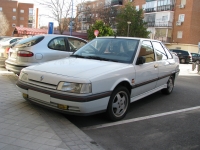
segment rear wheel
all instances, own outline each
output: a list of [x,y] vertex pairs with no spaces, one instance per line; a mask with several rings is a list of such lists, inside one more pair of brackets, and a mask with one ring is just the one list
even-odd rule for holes
[[174,86],[174,76],[170,76],[170,77],[167,82],[167,88],[161,90],[161,91],[163,94],[167,94],[167,95],[172,93]]
[[181,59],[181,61],[180,61],[182,64],[187,62],[186,61],[185,59]]
[[196,63],[199,64],[200,62],[199,60],[196,60]]
[[107,114],[110,120],[111,119],[113,121],[117,121],[123,119],[125,116],[127,112],[130,102],[130,95],[128,90],[126,90],[128,89],[122,86],[120,86],[114,90],[110,98],[109,103],[107,109]]

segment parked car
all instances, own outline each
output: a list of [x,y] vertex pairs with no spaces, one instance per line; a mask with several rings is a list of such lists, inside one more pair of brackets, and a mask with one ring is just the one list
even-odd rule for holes
[[170,51],[177,53],[178,57],[179,57],[180,63],[185,64],[183,63],[188,63],[192,62],[192,56],[190,52],[185,50],[174,49],[170,49]]
[[5,66],[7,70],[12,71],[17,74],[19,74],[22,68],[44,62],[63,58],[67,57],[77,50],[78,49],[87,43],[87,41],[83,39],[77,37],[62,35],[47,34],[45,35],[39,35],[27,38],[22,40],[13,46],[9,51],[9,56],[5,63]]
[[192,62],[196,62],[198,65],[200,62],[200,54],[196,53],[191,53],[192,57]]
[[165,94],[170,94],[173,90],[175,81],[179,72],[179,63],[175,59],[176,55],[172,55],[160,41],[140,38],[122,37],[98,37],[88,43],[70,56],[70,57],[32,66],[22,69],[17,84],[16,84],[25,99],[37,104],[65,113],[77,115],[89,115],[102,112],[107,112],[107,115],[111,120],[116,121],[124,118],[129,108],[129,104],[151,94],[161,90]]
[[0,40],[0,67],[4,67],[5,65],[5,61],[8,57],[8,52],[11,46],[16,42],[22,39],[22,37],[5,37],[7,38],[2,38],[4,39]]

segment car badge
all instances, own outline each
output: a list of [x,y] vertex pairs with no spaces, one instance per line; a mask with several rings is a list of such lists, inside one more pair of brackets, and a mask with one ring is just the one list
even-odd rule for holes
[[41,82],[44,78],[42,75],[40,78],[40,80]]

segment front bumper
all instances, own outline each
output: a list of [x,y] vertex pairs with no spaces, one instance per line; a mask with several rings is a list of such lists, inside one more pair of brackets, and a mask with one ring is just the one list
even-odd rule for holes
[[111,92],[109,92],[98,94],[87,96],[73,96],[65,94],[55,93],[57,92],[48,91],[48,89],[42,89],[31,86],[29,86],[19,81],[16,83],[18,90],[22,93],[24,98],[32,102],[51,109],[67,114],[80,115],[86,116],[89,115],[95,114],[106,111],[110,96]]

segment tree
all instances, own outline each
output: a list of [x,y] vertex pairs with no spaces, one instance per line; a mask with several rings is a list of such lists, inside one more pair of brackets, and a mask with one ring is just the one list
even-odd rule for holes
[[97,20],[94,25],[90,26],[89,30],[87,30],[88,39],[91,40],[95,38],[94,31],[97,30],[99,31],[99,35],[97,36],[110,36],[114,35],[114,33],[111,27],[104,24],[104,22],[100,20]]
[[[147,31],[147,24],[143,19],[143,11],[141,8],[138,12],[135,7],[135,6],[130,3],[127,3],[125,6],[120,9],[119,14],[118,13],[116,20],[117,18],[117,35],[122,36],[127,36],[128,31],[129,33],[129,36],[134,37],[140,37],[147,38],[150,33],[151,32]],[[131,24],[129,26],[127,22],[131,22]],[[129,32],[128,30],[128,25],[129,27]]]
[[[42,14],[45,16],[54,20],[58,23],[58,29],[61,35],[64,31],[68,29],[71,23],[75,23],[75,19],[78,14],[75,14],[76,9],[75,8],[74,6],[76,2],[78,2],[78,0],[43,0],[42,2],[38,2],[39,4],[44,6],[49,12],[49,14]],[[81,3],[83,3],[85,1],[83,0],[79,1]]]
[[8,32],[9,27],[9,23],[4,14],[2,13],[4,12],[0,12],[0,21],[1,19],[0,26],[0,36],[6,35],[7,30]]

